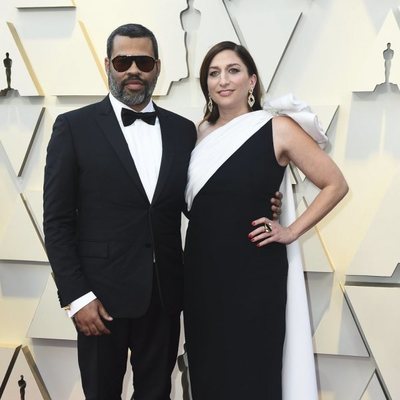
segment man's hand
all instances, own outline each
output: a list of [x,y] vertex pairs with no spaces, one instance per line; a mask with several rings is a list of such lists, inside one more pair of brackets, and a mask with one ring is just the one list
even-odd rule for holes
[[77,312],[74,316],[74,321],[77,328],[82,333],[87,336],[98,336],[111,333],[109,329],[104,325],[103,320],[112,321],[112,318],[105,309],[102,304],[97,298],[89,303]]
[[281,192],[277,191],[271,199],[271,209],[273,213],[273,215],[272,215],[274,220],[278,220],[281,213],[282,200],[283,196]]

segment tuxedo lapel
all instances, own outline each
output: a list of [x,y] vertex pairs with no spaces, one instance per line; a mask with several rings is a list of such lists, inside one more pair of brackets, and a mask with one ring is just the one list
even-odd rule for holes
[[173,123],[170,118],[168,114],[162,109],[158,107],[154,104],[156,110],[158,115],[160,124],[162,140],[162,156],[160,170],[158,179],[154,194],[152,203],[156,202],[164,186],[171,168],[172,163],[175,151],[175,142],[173,133],[174,131]]
[[103,133],[111,145],[130,176],[145,199],[148,203],[148,199],[134,162],[125,139],[119,125],[108,97],[106,97],[99,105],[100,111],[96,117],[98,123]]

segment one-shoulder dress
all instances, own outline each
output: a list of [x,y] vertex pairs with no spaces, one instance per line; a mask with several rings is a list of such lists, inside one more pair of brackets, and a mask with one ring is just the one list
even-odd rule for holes
[[250,222],[265,215],[271,219],[270,199],[279,188],[285,169],[277,163],[273,146],[272,125],[271,119],[238,148],[215,172],[196,195],[191,208],[184,253],[185,283],[184,316],[186,342],[193,400],[280,400],[282,395],[281,376],[283,347],[285,335],[285,316],[288,264],[285,245],[274,243],[259,248],[249,240],[248,233],[254,229]]

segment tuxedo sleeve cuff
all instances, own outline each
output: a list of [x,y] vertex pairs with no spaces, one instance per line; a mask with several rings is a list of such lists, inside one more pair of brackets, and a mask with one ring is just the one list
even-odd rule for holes
[[89,303],[97,298],[93,292],[89,292],[84,295],[73,301],[71,304],[64,308],[67,312],[68,317],[73,317],[78,311]]

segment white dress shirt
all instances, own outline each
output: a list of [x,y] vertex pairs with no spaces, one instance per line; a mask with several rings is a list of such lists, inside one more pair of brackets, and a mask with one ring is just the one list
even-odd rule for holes
[[[110,93],[109,98],[121,129],[127,143],[146,194],[151,204],[158,178],[161,163],[162,151],[162,142],[160,126],[158,117],[154,125],[148,124],[142,120],[138,119],[132,124],[125,127],[122,122],[121,115],[122,108],[131,109],[118,100]],[[71,317],[82,308],[90,302],[97,298],[93,291],[88,293],[73,301],[67,310],[69,317]],[[152,112],[156,110],[151,100],[141,112]]]

